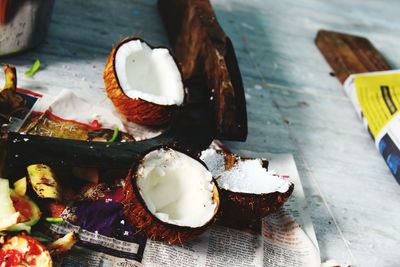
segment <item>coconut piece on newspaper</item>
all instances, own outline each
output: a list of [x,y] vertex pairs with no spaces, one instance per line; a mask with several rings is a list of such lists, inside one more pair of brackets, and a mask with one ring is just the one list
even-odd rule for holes
[[285,203],[290,196],[294,188],[292,183],[273,172],[269,172],[266,168],[266,162],[261,159],[240,158],[240,157],[222,150],[217,150],[213,148],[209,148],[201,153],[200,159],[205,163],[215,178],[220,189],[221,199],[221,219],[228,224],[244,224],[253,220],[259,220],[267,215],[276,211]]
[[211,174],[200,160],[191,157],[183,153],[170,148],[165,147],[155,149],[147,153],[134,165],[126,179],[125,184],[124,213],[132,224],[139,230],[145,232],[150,239],[162,241],[171,244],[181,243],[191,240],[205,231],[215,220],[219,207],[219,193]]
[[109,97],[118,111],[126,117],[129,121],[148,126],[161,125],[168,123],[174,110],[184,102],[184,88],[181,73],[171,53],[167,48],[157,47],[152,47],[143,40],[139,38],[130,38],[124,40],[114,47],[109,56],[104,72],[103,76],[108,97]]

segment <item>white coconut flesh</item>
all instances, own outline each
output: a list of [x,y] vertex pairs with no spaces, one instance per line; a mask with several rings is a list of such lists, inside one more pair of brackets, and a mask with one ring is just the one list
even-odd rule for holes
[[180,152],[170,149],[159,149],[151,152],[146,155],[143,160],[137,171],[137,185],[142,198],[152,214],[162,221],[170,224],[195,228],[203,226],[212,219],[215,213],[217,205],[213,198],[213,194],[214,184],[212,178],[212,174],[198,161]]
[[181,74],[173,58],[168,49],[164,48],[158,48],[152,49],[144,42],[140,40],[131,40],[123,44],[117,49],[115,57],[115,71],[121,88],[128,97],[135,99],[139,98],[146,101],[161,105],[181,105],[184,100],[184,89]]
[[259,159],[240,160],[229,170],[225,170],[225,162],[224,155],[218,152],[214,149],[207,149],[202,152],[200,158],[206,165],[216,179],[218,186],[221,188],[235,192],[258,194],[266,194],[276,192],[284,193],[289,190],[290,185],[289,181],[278,176],[275,172],[267,171],[262,165],[262,161]]

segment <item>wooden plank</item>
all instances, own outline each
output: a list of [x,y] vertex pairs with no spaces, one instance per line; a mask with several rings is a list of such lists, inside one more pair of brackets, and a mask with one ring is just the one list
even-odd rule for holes
[[199,87],[201,89],[208,89],[211,97],[217,133],[217,138],[228,140],[237,140],[242,141],[246,140],[247,134],[247,115],[243,84],[234,49],[231,41],[226,35],[217,20],[213,8],[208,0],[159,0],[158,3],[160,13],[167,31],[168,36],[175,52],[183,74],[184,80],[189,81],[200,81],[205,80],[204,85]]
[[321,52],[332,68],[335,74],[343,84],[349,75],[358,73],[389,70],[391,69],[389,65],[383,57],[368,39],[361,37],[347,34],[324,30],[319,30],[317,34],[315,42]]

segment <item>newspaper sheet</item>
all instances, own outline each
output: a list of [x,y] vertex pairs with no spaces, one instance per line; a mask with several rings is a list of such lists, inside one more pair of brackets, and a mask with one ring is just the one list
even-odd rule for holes
[[[257,233],[237,230],[218,225],[214,226],[197,240],[182,245],[172,246],[158,242],[147,240],[140,236],[129,238],[132,229],[119,229],[118,224],[123,219],[119,217],[120,209],[116,205],[107,213],[110,217],[113,209],[117,215],[115,221],[109,225],[116,228],[112,231],[115,236],[99,231],[90,231],[90,224],[99,224],[102,220],[109,221],[98,214],[94,218],[85,218],[86,222],[77,226],[67,222],[49,225],[51,230],[61,234],[73,230],[79,234],[81,242],[62,262],[61,266],[100,266],[104,267],[119,266],[173,266],[177,267],[200,266],[246,266],[250,267],[261,266],[286,267],[297,266],[320,266],[319,250],[314,230],[308,212],[302,187],[293,157],[289,154],[275,155],[260,153],[251,153],[247,151],[238,151],[242,155],[267,158],[270,160],[270,168],[289,176],[295,185],[294,193],[282,210],[263,219],[261,223],[261,233]],[[75,214],[79,213],[79,209],[87,210],[91,208],[85,205],[75,210]],[[125,232],[127,238],[122,238]]]
[[[321,266],[318,246],[312,223],[309,215],[301,182],[293,157],[289,154],[279,154],[257,153],[242,150],[234,152],[241,156],[269,159],[269,170],[274,170],[281,175],[288,176],[295,186],[294,192],[289,200],[279,212],[268,216],[261,221],[257,230],[251,229],[246,231],[229,228],[222,225],[214,225],[211,229],[196,240],[185,244],[172,246],[149,240],[141,233],[127,222],[122,210],[123,188],[121,183],[116,183],[112,186],[100,184],[84,193],[85,199],[76,201],[65,209],[61,215],[68,220],[60,224],[53,224],[43,223],[38,232],[44,236],[60,235],[73,231],[77,233],[80,239],[77,245],[59,262],[59,266],[99,266],[103,267],[132,266],[172,266],[176,267],[181,266],[271,266],[275,267],[282,266],[307,267]],[[63,105],[61,109],[57,109],[56,100],[68,96],[70,102],[80,103],[79,99],[67,92],[56,98],[48,98],[28,93],[28,97],[33,99],[34,113],[43,114],[47,110],[58,113],[56,117],[69,122],[76,119],[67,116],[83,112],[77,108],[92,109],[87,105],[70,105],[71,109]],[[113,117],[97,109],[96,114],[103,118],[103,124],[114,126]],[[13,127],[21,126],[30,113],[26,111]],[[86,118],[83,123],[89,123],[93,118]]]
[[56,95],[52,95],[48,94],[44,95],[24,89],[18,88],[17,92],[25,101],[25,107],[11,115],[11,122],[8,126],[8,131],[18,131],[30,134],[75,139],[85,139],[89,130],[110,129],[118,128],[121,132],[125,132],[131,135],[134,140],[138,141],[155,137],[163,132],[164,128],[151,128],[139,125],[125,120],[115,111],[106,109],[100,106],[94,105],[83,99],[70,90],[64,89]]

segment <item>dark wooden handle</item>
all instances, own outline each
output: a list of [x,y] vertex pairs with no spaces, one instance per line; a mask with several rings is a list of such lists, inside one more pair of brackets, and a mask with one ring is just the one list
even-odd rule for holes
[[40,136],[28,135],[16,133],[8,133],[6,148],[7,152],[6,165],[7,171],[10,177],[13,177],[13,172],[26,168],[29,164],[42,163],[52,166],[73,166],[92,167],[115,168],[129,168],[135,158],[153,147],[162,146],[168,146],[182,150],[194,156],[209,146],[213,139],[215,130],[212,124],[211,113],[207,107],[203,106],[191,106],[183,109],[175,116],[169,129],[163,134],[154,138],[138,142],[114,142],[116,143],[82,141]]
[[342,83],[346,80],[348,76],[352,74],[368,72],[389,70],[391,69],[389,65],[383,57],[368,39],[361,37],[347,34],[324,30],[320,30],[317,34],[315,41],[316,44],[332,68],[335,74]]

